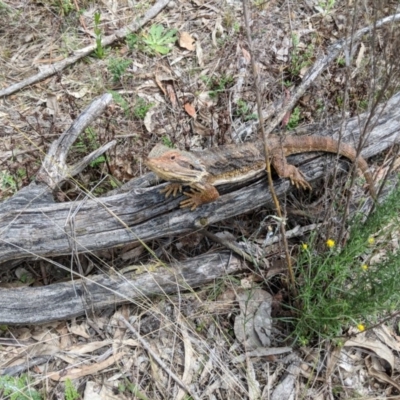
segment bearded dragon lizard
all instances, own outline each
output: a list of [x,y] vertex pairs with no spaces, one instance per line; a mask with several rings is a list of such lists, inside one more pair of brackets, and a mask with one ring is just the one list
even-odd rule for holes
[[[172,194],[175,196],[182,191],[182,186],[187,184],[191,188],[190,192],[183,192],[188,198],[180,203],[180,207],[190,207],[193,211],[200,205],[214,201],[219,197],[219,193],[215,186],[226,183],[240,182],[257,175],[265,168],[264,146],[261,141],[249,142],[238,145],[228,145],[209,149],[205,151],[193,151],[189,152],[169,148],[160,144],[156,145],[149,154],[145,164],[160,178],[171,183],[162,190],[166,197]],[[301,171],[294,166],[287,163],[286,156],[301,153],[319,151],[334,153],[344,156],[357,164],[358,168],[362,171],[369,186],[369,190],[372,198],[376,200],[376,195],[372,177],[368,170],[368,166],[366,162],[361,156],[357,156],[355,149],[347,144],[338,142],[328,137],[314,136],[304,136],[300,137],[290,136],[283,138],[276,136],[269,136],[268,143],[271,164],[281,178],[288,178],[297,188],[312,189]]]

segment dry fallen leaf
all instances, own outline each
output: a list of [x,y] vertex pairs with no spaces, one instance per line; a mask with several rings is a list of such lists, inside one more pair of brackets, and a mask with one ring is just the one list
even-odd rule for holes
[[394,357],[392,352],[386,345],[379,341],[375,339],[371,339],[366,337],[365,333],[358,335],[354,338],[348,340],[344,343],[344,347],[353,347],[353,346],[367,349],[373,352],[388,363],[390,366],[392,372],[394,369]]
[[196,112],[194,107],[189,103],[185,103],[184,106],[184,108],[187,114],[193,118],[196,119]]
[[126,354],[122,352],[115,355],[110,356],[109,358],[99,363],[96,363],[78,368],[64,369],[58,372],[55,372],[48,375],[49,378],[56,381],[64,381],[67,379],[76,379],[84,376],[91,375],[95,374],[109,367],[119,361],[119,360]]
[[162,78],[157,75],[155,75],[155,80],[159,88],[161,89],[165,96],[167,95],[166,91],[162,82]]
[[180,34],[179,41],[179,46],[183,48],[185,48],[190,51],[194,51],[196,49],[195,44],[195,40],[189,33],[185,32],[181,32]]

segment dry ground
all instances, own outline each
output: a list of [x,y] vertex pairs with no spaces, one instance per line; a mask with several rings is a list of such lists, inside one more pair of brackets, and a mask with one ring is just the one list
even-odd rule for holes
[[[71,154],[71,163],[110,140],[117,139],[117,145],[74,180],[65,184],[56,194],[58,201],[73,200],[84,194],[82,187],[99,196],[146,171],[142,161],[155,144],[161,142],[189,150],[234,142],[237,129],[256,117],[256,100],[247,47],[241,1],[171,1],[160,14],[128,40],[121,40],[78,61],[65,70],[2,99],[0,106],[0,195],[5,200],[33,179],[50,144],[96,96],[112,90],[114,105],[84,133]],[[202,290],[161,299],[152,299],[104,312],[94,320],[85,318],[38,327],[3,328],[3,339],[12,338],[23,344],[23,351],[11,341],[1,349],[1,368],[41,356],[47,363],[31,368],[29,374],[35,387],[47,399],[64,398],[64,385],[48,376],[71,366],[77,368],[73,383],[83,398],[95,399],[90,390],[102,389],[101,398],[190,399],[153,359],[119,319],[121,315],[130,321],[167,365],[194,393],[210,399],[280,398],[384,398],[397,390],[391,383],[367,372],[360,350],[350,350],[336,367],[328,381],[319,378],[310,367],[315,363],[329,363],[332,352],[324,359],[320,352],[307,349],[282,360],[278,354],[240,361],[243,350],[237,320],[245,301],[243,291],[262,279],[262,270],[227,280]],[[334,42],[378,19],[397,12],[398,1],[347,2],[343,1],[255,1],[251,2],[251,28],[261,85],[260,89],[264,105],[285,101],[313,63]],[[63,0],[15,1],[0,2],[0,90],[32,75],[39,70],[112,33],[141,16],[154,2],[105,0],[101,2]],[[325,129],[340,118],[358,115],[368,109],[373,94],[370,88],[385,88],[385,99],[398,90],[398,80],[388,80],[390,60],[397,58],[399,49],[394,39],[391,25],[366,38],[355,48],[350,68],[346,68],[346,53],[340,56],[305,94],[280,128],[281,132],[314,123]],[[253,214],[223,223],[212,229],[260,244],[276,226],[269,209],[261,209]],[[319,221],[333,191],[315,190],[312,199],[299,193],[287,199],[288,227]],[[183,259],[209,250],[215,246],[198,233],[181,237],[173,237],[150,244],[159,257]],[[3,285],[27,284],[42,285],[69,278],[42,263],[21,264],[16,278],[12,273],[2,277]],[[143,41],[154,24],[190,34],[180,44],[174,41],[168,45],[168,54],[161,55]],[[140,246],[128,247],[99,254],[109,266],[116,269],[149,260],[149,254]],[[261,285],[273,294],[275,303],[279,303],[286,294],[280,277]],[[282,325],[272,336],[272,347],[290,346],[288,327]],[[97,269],[90,257],[81,257],[81,263],[89,272]],[[259,302],[267,301],[270,295],[260,290]],[[269,253],[281,254],[281,248],[268,249]],[[65,266],[74,263],[63,257]],[[304,240],[301,236],[291,246]],[[118,359],[109,361],[113,353]],[[101,21],[95,23],[97,12]]]

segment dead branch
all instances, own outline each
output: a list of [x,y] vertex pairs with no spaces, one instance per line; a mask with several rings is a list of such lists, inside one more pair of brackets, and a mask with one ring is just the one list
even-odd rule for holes
[[[0,91],[0,98],[7,96],[20,90],[30,85],[34,84],[51,76],[63,70],[82,58],[88,56],[97,48],[97,44],[93,44],[91,45],[76,51],[73,55],[59,62],[50,65],[38,73],[22,81],[12,85]],[[115,42],[124,38],[129,34],[136,31],[152,19],[171,1],[169,0],[158,0],[145,14],[143,18],[139,21],[136,21],[129,25],[116,31],[114,34],[104,37],[101,41],[101,46],[104,47],[108,46]]]
[[185,290],[201,286],[226,275],[238,272],[245,267],[242,261],[226,252],[222,252],[200,256],[181,263],[176,262],[167,267],[157,267],[156,272],[151,265],[130,267],[131,272],[125,274],[99,275],[85,278],[80,280],[41,287],[30,287],[14,289],[0,289],[0,324],[37,324],[74,317],[80,315],[109,307],[113,307],[127,302],[136,303],[149,296],[175,293],[179,290]]
[[[160,187],[145,187],[155,181],[154,175],[148,174],[131,182],[131,191],[100,198],[64,203],[55,203],[47,184],[34,182],[7,201],[0,205],[0,230],[1,234],[0,263],[24,258],[57,256],[71,253],[71,251],[88,252],[122,245],[140,240],[147,241],[165,236],[175,235],[202,228],[210,224],[245,213],[263,205],[271,205],[271,200],[265,179],[239,189],[232,184],[221,188],[222,196],[215,202],[203,206],[194,212],[179,209],[178,204],[183,198],[167,199],[159,193]],[[385,105],[381,105],[371,120],[371,131],[361,155],[367,158],[379,153],[399,142],[400,118],[400,93],[396,93]],[[307,154],[290,158],[292,163],[302,163],[302,169],[310,183],[329,174],[331,169],[327,170],[322,157],[316,158]],[[348,121],[341,140],[357,144],[364,124],[369,115],[365,113]],[[279,197],[292,189],[288,181],[278,180],[275,187]],[[340,126],[338,125],[329,132],[313,132],[337,137]],[[58,181],[63,178],[63,172],[57,172],[49,182]],[[344,161],[341,168],[346,168]]]

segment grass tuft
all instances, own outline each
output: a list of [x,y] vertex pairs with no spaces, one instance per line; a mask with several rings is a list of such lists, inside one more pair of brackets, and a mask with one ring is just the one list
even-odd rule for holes
[[[330,339],[343,335],[350,326],[366,329],[399,308],[400,304],[400,249],[391,250],[390,245],[393,235],[397,234],[398,223],[400,204],[400,189],[398,188],[386,199],[364,223],[362,215],[356,215],[352,222],[350,238],[342,249],[331,238],[326,241],[327,251],[319,256],[313,249],[316,241],[315,235],[311,242],[302,244],[297,270],[299,281],[297,304],[301,305],[296,311],[298,316],[294,320],[295,326],[294,335],[303,345],[316,337]],[[371,262],[374,257],[379,258],[379,262]]]

